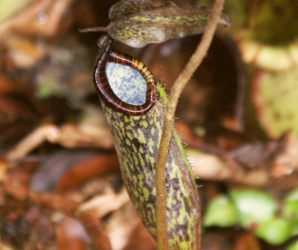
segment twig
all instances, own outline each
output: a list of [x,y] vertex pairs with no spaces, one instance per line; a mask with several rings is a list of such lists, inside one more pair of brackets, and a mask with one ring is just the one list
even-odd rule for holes
[[94,32],[107,32],[108,30],[108,28],[106,27],[91,27],[87,28],[79,29],[79,32],[83,33]]
[[[168,241],[166,211],[166,198],[165,185],[166,163],[167,154],[174,126],[174,117],[178,100],[185,86],[194,73],[197,68],[201,63],[207,52],[208,48],[209,48],[217,26],[217,24],[220,18],[224,3],[224,0],[215,0],[210,16],[201,40],[196,50],[183,70],[175,82],[170,92],[169,98],[164,119],[164,123],[158,156],[156,166],[156,179],[157,199],[156,203],[157,219],[157,242],[159,250],[169,250]],[[200,239],[198,244],[194,249],[200,249]],[[200,238],[201,235],[196,236]]]

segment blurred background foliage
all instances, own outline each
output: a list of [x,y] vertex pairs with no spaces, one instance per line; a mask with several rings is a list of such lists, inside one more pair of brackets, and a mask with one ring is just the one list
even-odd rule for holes
[[[96,25],[103,26],[108,25],[108,9],[117,1],[93,0],[80,1],[76,0],[0,0],[0,249],[7,249],[144,249],[155,249],[155,243],[142,226],[129,202],[120,177],[117,158],[113,148],[113,142],[92,83],[93,66],[97,51],[96,42],[98,34],[80,34],[77,29]],[[177,129],[186,143],[189,156],[201,195],[203,211],[203,249],[252,250],[294,250],[298,249],[298,108],[298,2],[294,0],[259,0],[245,1],[227,0],[224,12],[231,17],[232,27],[219,29],[206,58],[184,91],[177,112]],[[147,46],[141,49],[132,48],[115,41],[114,47],[143,61],[158,79],[165,83],[169,89],[195,48],[200,39],[199,35]],[[178,6],[194,4],[211,5],[211,0],[191,1],[176,1]],[[164,2],[155,0],[156,6]]]

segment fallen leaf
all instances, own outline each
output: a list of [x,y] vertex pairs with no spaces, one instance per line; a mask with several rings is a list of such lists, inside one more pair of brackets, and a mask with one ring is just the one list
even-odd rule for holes
[[91,242],[86,232],[81,224],[76,220],[70,217],[65,216],[62,218],[57,222],[56,223],[55,228],[58,246],[59,246],[59,249],[72,250],[85,250],[87,245],[87,242]]
[[261,250],[261,249],[260,245],[258,241],[255,237],[248,233],[242,233],[238,238],[235,243],[232,250]]
[[78,217],[83,224],[88,233],[88,234],[92,239],[92,240],[95,244],[96,249],[107,250],[111,250],[111,245],[104,229],[105,229],[103,225],[100,221],[98,217],[92,213],[87,213],[89,212],[83,212],[79,213]]
[[119,164],[117,156],[114,154],[103,154],[97,155],[83,160],[75,165],[63,175],[59,178],[57,183],[55,189],[60,192],[74,187],[94,176],[99,175],[116,172],[119,168],[118,167]]

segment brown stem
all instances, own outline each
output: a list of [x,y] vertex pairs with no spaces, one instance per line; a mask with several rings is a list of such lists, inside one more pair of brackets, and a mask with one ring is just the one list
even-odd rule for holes
[[[183,70],[175,82],[170,92],[169,98],[164,119],[164,123],[158,156],[156,166],[156,179],[157,199],[156,203],[157,219],[157,242],[159,250],[169,250],[167,229],[166,210],[165,173],[166,175],[166,159],[171,138],[174,126],[174,117],[178,100],[185,86],[203,60],[209,48],[217,26],[217,24],[220,18],[224,3],[224,0],[215,0],[212,9],[210,17],[204,31],[201,42],[199,44],[196,50]],[[194,249],[199,250],[200,248],[200,235],[197,235],[197,243]]]
[[79,29],[79,32],[83,33],[94,32],[107,32],[108,30],[108,28],[106,27],[88,27],[90,28],[85,28]]

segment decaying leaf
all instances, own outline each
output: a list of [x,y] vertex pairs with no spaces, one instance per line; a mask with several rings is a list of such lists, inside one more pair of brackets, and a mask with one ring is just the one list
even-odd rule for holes
[[[297,138],[293,133],[289,133],[276,140],[271,140],[267,142],[256,142],[247,144],[243,144],[229,151],[215,147],[210,150],[207,145],[200,145],[187,150],[188,158],[192,165],[194,174],[197,177],[210,180],[224,180],[257,186],[263,186],[273,181],[275,186],[277,186],[276,180],[283,178],[287,178],[287,187],[292,188],[297,185],[295,174],[298,172],[298,152],[297,148],[298,143]],[[291,174],[294,179],[292,181],[288,180]]]
[[282,72],[276,72],[260,71],[257,75],[256,80],[254,83],[254,101],[257,110],[257,114],[262,126],[270,137],[278,137],[288,131],[293,131],[297,136],[298,132],[298,117],[297,106],[298,102],[297,95],[297,89],[298,71],[296,66],[295,68]]
[[14,15],[19,11],[25,6],[32,1],[30,0],[24,0],[14,1],[6,0],[2,0],[0,3],[0,23],[10,17]]
[[70,217],[65,216],[61,216],[62,218],[56,223],[55,228],[56,236],[58,243],[60,249],[65,249],[82,250],[86,249],[85,244],[86,242],[90,242],[90,239],[83,227],[78,221]]
[[[64,14],[67,12],[74,1],[72,0],[43,0],[39,1],[25,0],[13,1],[6,0],[4,1],[0,0],[0,31],[1,37],[11,33],[15,33],[17,31],[21,31],[21,33],[32,34],[40,36],[48,37],[52,37],[60,33],[64,28],[69,27],[72,19],[71,15],[67,16]],[[9,9],[6,7],[9,6]]]
[[235,243],[233,250],[261,250],[260,245],[256,238],[249,233],[245,233],[241,234]]
[[[7,155],[9,159],[14,160],[22,158],[32,150],[47,140],[53,143],[60,143],[66,147],[70,147],[70,148],[78,146],[82,147],[87,146],[92,147],[92,145],[96,147],[99,146],[108,149],[112,147],[113,143],[112,139],[108,130],[106,127],[102,127],[102,128],[81,124],[82,126],[77,127],[71,124],[66,124],[61,127],[58,127],[54,125],[43,125],[34,130],[34,131],[16,145]],[[94,139],[95,137],[100,139],[94,144],[95,140]]]

